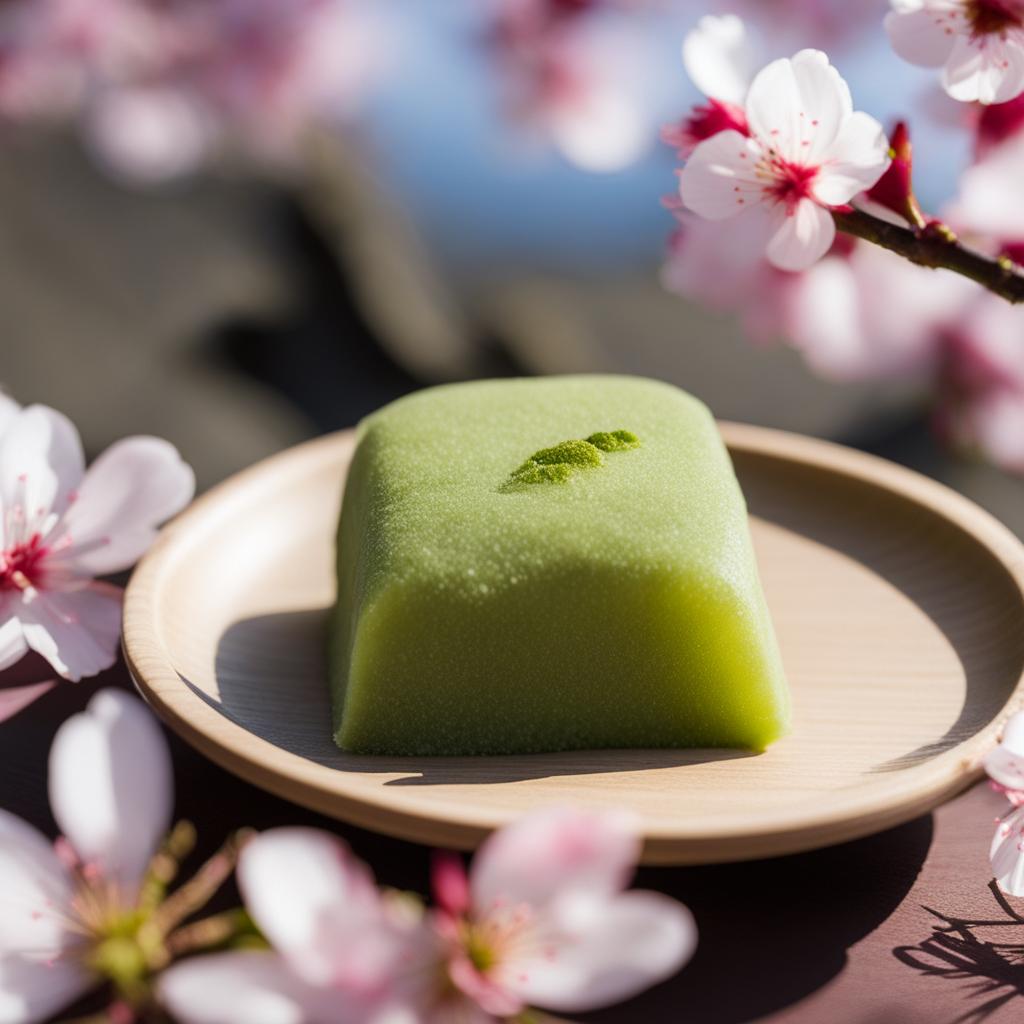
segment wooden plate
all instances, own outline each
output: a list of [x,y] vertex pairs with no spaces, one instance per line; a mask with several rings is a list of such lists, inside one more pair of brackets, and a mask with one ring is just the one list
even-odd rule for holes
[[647,863],[695,863],[763,857],[834,843],[895,825],[933,807],[969,783],[1004,718],[1021,703],[1024,662],[1024,549],[1012,534],[974,504],[936,483],[887,462],[824,442],[747,426],[722,427],[750,506],[756,550],[795,702],[794,733],[759,757],[727,751],[617,751],[488,758],[406,759],[343,755],[332,744],[323,658],[325,615],[333,596],[332,547],[342,482],[354,442],[350,432],[319,439],[259,464],[208,493],[166,530],[134,574],[126,596],[124,646],[139,689],[171,727],[219,764],[283,797],[364,827],[429,844],[467,848],[530,807],[561,802],[632,808],[643,822]]

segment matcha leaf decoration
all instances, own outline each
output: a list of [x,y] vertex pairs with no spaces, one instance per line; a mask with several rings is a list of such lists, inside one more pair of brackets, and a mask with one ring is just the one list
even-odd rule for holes
[[640,442],[636,435],[625,429],[611,432],[598,432],[583,440],[569,440],[536,452],[510,475],[502,489],[518,489],[522,485],[545,483],[565,483],[578,471],[600,467],[605,463],[604,453],[624,451],[640,447]]
[[587,438],[586,442],[604,452],[615,452],[633,449],[640,447],[640,442],[637,436],[628,430],[618,430],[613,432],[597,432]]

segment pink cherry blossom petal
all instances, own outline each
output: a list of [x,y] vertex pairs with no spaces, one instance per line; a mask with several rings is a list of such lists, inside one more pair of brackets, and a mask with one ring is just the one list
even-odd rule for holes
[[607,900],[580,900],[562,916],[562,942],[556,929],[551,936],[551,948],[520,960],[513,959],[501,966],[501,978],[507,988],[528,1003],[559,1012],[583,1012],[621,1002],[662,981],[678,971],[691,958],[697,943],[697,930],[689,911],[675,900],[656,892],[632,891]]
[[770,145],[788,161],[816,164],[832,144],[853,109],[849,88],[836,69],[830,65],[826,54],[815,50],[803,50],[790,60],[773,61],[756,76],[747,97],[747,117],[753,135]]
[[876,184],[889,163],[889,142],[881,125],[872,117],[862,112],[853,112],[844,122],[828,151],[827,158],[812,186],[814,198],[824,205],[839,206],[850,202],[855,196]]
[[974,439],[987,458],[995,465],[1009,472],[1024,473],[1024,390],[1005,389],[995,389],[986,395],[982,401],[977,402],[969,418]]
[[487,839],[475,856],[470,873],[474,912],[483,915],[496,908],[525,904],[537,910],[568,893],[583,892],[609,895],[622,889],[635,867],[639,854],[639,841],[629,816],[613,812],[595,812],[553,807],[532,814],[500,830]]
[[28,651],[28,646],[24,638],[21,622],[14,614],[14,606],[17,599],[11,596],[0,594],[0,619],[5,619],[0,626],[0,670],[8,668],[22,658]]
[[468,878],[461,856],[451,852],[436,851],[433,858],[431,876],[431,886],[436,903],[447,913],[456,917],[465,915],[470,907],[470,896]]
[[949,12],[952,6],[947,4],[944,11],[936,5],[925,6],[924,0],[893,0],[894,10],[886,16],[885,27],[894,50],[903,59],[916,66],[927,67],[940,67],[950,58],[957,36],[949,30]]
[[745,331],[755,343],[769,343],[783,333],[788,317],[790,291],[799,278],[771,267],[764,255],[775,226],[766,204],[757,204],[748,213],[723,221],[707,221],[693,214],[682,219],[662,273],[663,286],[691,300],[722,310],[735,310],[741,315]]
[[592,173],[611,173],[622,170],[637,161],[650,147],[652,141],[646,116],[640,104],[612,89],[591,88],[569,102],[552,105],[548,113],[548,124],[552,139],[564,156],[573,164]]
[[0,438],[21,408],[18,403],[0,391]]
[[71,422],[60,413],[46,407],[37,405],[25,408],[10,420],[0,440],[0,501],[6,520],[5,536],[0,541],[5,546],[11,543],[12,516],[18,516],[19,531],[27,541],[32,532],[48,528],[47,517],[52,513],[63,514],[69,499],[81,481],[84,470],[84,457],[78,433]]
[[785,333],[818,375],[838,381],[867,380],[889,375],[925,381],[937,368],[945,331],[978,296],[975,284],[951,272],[921,268],[884,249],[865,243],[856,243],[847,255],[833,254],[791,281]]
[[892,0],[893,11],[887,16],[886,27],[895,51],[912,64],[929,67],[942,67],[943,86],[951,97],[962,102],[1000,103],[1009,101],[1024,92],[1024,15],[1016,1],[981,7],[980,0]]
[[809,199],[803,199],[793,208],[792,212],[782,211],[780,215],[781,223],[768,245],[767,258],[778,269],[790,271],[802,271],[808,269],[828,252],[835,240],[836,228],[831,213]]
[[168,746],[155,719],[138,699],[110,688],[97,693],[82,713],[71,717],[59,728],[50,753],[49,784],[51,808],[59,826],[82,861],[96,864],[106,877],[120,884],[127,896],[132,896],[171,821],[173,794],[172,770]]
[[70,547],[58,557],[69,561],[76,570],[87,575],[101,575],[130,567],[152,544],[160,524],[181,510],[192,498],[195,486],[194,473],[170,443],[153,437],[133,437],[114,443],[89,467],[79,487],[78,498],[65,517],[58,535],[70,537]]
[[51,843],[36,829],[10,813],[0,810],[0,959],[18,954],[32,955],[40,960],[51,960],[60,955],[70,938],[58,913],[71,896],[71,884],[68,872],[58,858]]
[[371,989],[384,981],[395,948],[385,926],[384,911],[370,871],[339,840],[317,829],[285,828],[264,832],[248,844],[240,857],[238,879],[248,910],[272,944],[310,984],[333,985],[344,979],[354,988]]
[[1024,713],[1019,712],[1010,718],[1003,730],[1001,742],[984,758],[984,767],[986,772],[996,783],[1010,790],[1024,790]]
[[943,86],[951,97],[962,102],[979,102],[986,105],[1007,102],[1024,92],[1024,29],[1017,29],[1015,37],[1005,40],[993,39],[983,49],[967,37],[958,37],[943,73]]
[[835,225],[827,208],[844,204],[858,192],[875,184],[889,166],[888,145],[879,124],[866,115],[853,112],[849,88],[821,51],[804,50],[791,60],[777,60],[761,71],[750,88],[746,109],[750,138],[733,131],[721,131],[698,144],[680,174],[680,196],[683,206],[711,221],[750,215],[751,208],[765,207],[776,225],[766,250],[768,263],[783,271],[803,271],[827,253],[835,239]]
[[[478,970],[466,955],[456,954],[449,964],[449,979],[466,998],[469,1003],[479,1008],[489,1020],[499,1019],[503,1021],[516,1017],[524,1011],[525,1005],[522,999],[500,978],[501,968],[484,973]],[[517,965],[511,963],[509,966],[519,971]]]
[[1024,188],[1020,185],[1024,179],[1024,132],[987,151],[983,158],[965,170],[960,179],[958,199],[943,212],[945,217],[959,232],[967,231],[985,235],[1003,242],[1024,240]]
[[1009,719],[1004,727],[1000,744],[1002,748],[1024,758],[1024,712],[1017,712]]
[[47,962],[32,957],[0,954],[0,1023],[5,1024],[37,1024],[48,1019],[83,995],[97,982],[73,962],[66,960]]
[[81,589],[64,592],[40,590],[29,599],[23,600],[17,610],[27,645],[45,658],[62,677],[75,681],[96,674],[112,666],[116,660],[121,627],[122,594],[118,588],[97,584],[92,584]]
[[1024,754],[1007,747],[1004,743],[985,756],[984,767],[986,772],[996,783],[1010,790],[1024,791]]
[[685,165],[680,176],[680,196],[685,206],[705,219],[720,220],[737,216],[762,201],[765,183],[758,175],[756,166],[762,152],[756,142],[734,130],[727,130],[713,136],[699,144]]
[[56,683],[55,679],[22,686],[0,688],[0,723],[13,717],[51,690]]
[[361,1024],[370,1019],[363,1006],[346,999],[343,993],[309,985],[291,971],[283,958],[270,951],[245,951],[193,957],[172,967],[161,975],[158,990],[160,1000],[181,1024],[349,1024]]
[[1020,807],[997,824],[990,849],[990,856],[993,873],[1000,889],[1012,896],[1019,897],[1024,895],[1024,807]]
[[728,14],[719,16],[705,15],[685,37],[682,50],[683,62],[689,77],[700,91],[709,98],[743,106],[749,87],[758,68],[758,48],[751,38],[746,24],[737,16]]
[[103,164],[114,176],[132,183],[152,185],[168,181],[195,171],[202,163],[212,145],[214,130],[212,120],[195,97],[180,89],[152,87],[130,87],[114,90],[104,95],[89,112],[84,125],[87,140]]

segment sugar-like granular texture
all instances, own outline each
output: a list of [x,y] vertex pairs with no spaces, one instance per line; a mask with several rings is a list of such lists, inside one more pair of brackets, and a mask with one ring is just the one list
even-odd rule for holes
[[630,377],[579,376],[466,383],[429,389],[396,401],[363,421],[347,482],[338,540],[338,603],[332,625],[331,665],[336,741],[346,751],[399,755],[469,755],[607,748],[728,747],[762,750],[787,730],[788,692],[753,553],[743,497],[713,419],[702,403],[668,384]]

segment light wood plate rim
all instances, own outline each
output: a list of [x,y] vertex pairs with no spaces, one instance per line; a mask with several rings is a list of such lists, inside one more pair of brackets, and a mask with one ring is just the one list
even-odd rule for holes
[[[423,843],[471,849],[504,820],[501,816],[449,803],[443,818],[423,810],[412,786],[406,790],[349,792],[344,785],[345,772],[322,765],[273,744],[222,715],[182,680],[161,640],[158,605],[162,584],[180,558],[186,557],[194,536],[244,507],[270,476],[277,476],[282,487],[342,447],[354,445],[354,432],[345,431],[301,444],[255,464],[209,491],[165,529],[132,575],[125,597],[123,643],[128,668],[141,694],[171,728],[212,761],[274,794],[358,826]],[[900,824],[932,809],[977,779],[981,757],[993,745],[1004,720],[1024,703],[1024,674],[998,716],[967,739],[915,769],[913,788],[900,776],[868,793],[839,794],[824,808],[819,803],[772,814],[770,828],[754,813],[704,827],[695,822],[686,828],[648,827],[645,836],[645,863],[702,863],[777,855],[844,841]],[[829,442],[752,425],[721,423],[721,429],[730,451],[795,463],[887,491],[941,516],[975,541],[1004,568],[1024,598],[1024,547],[1013,533],[977,505],[947,487],[902,466]]]

